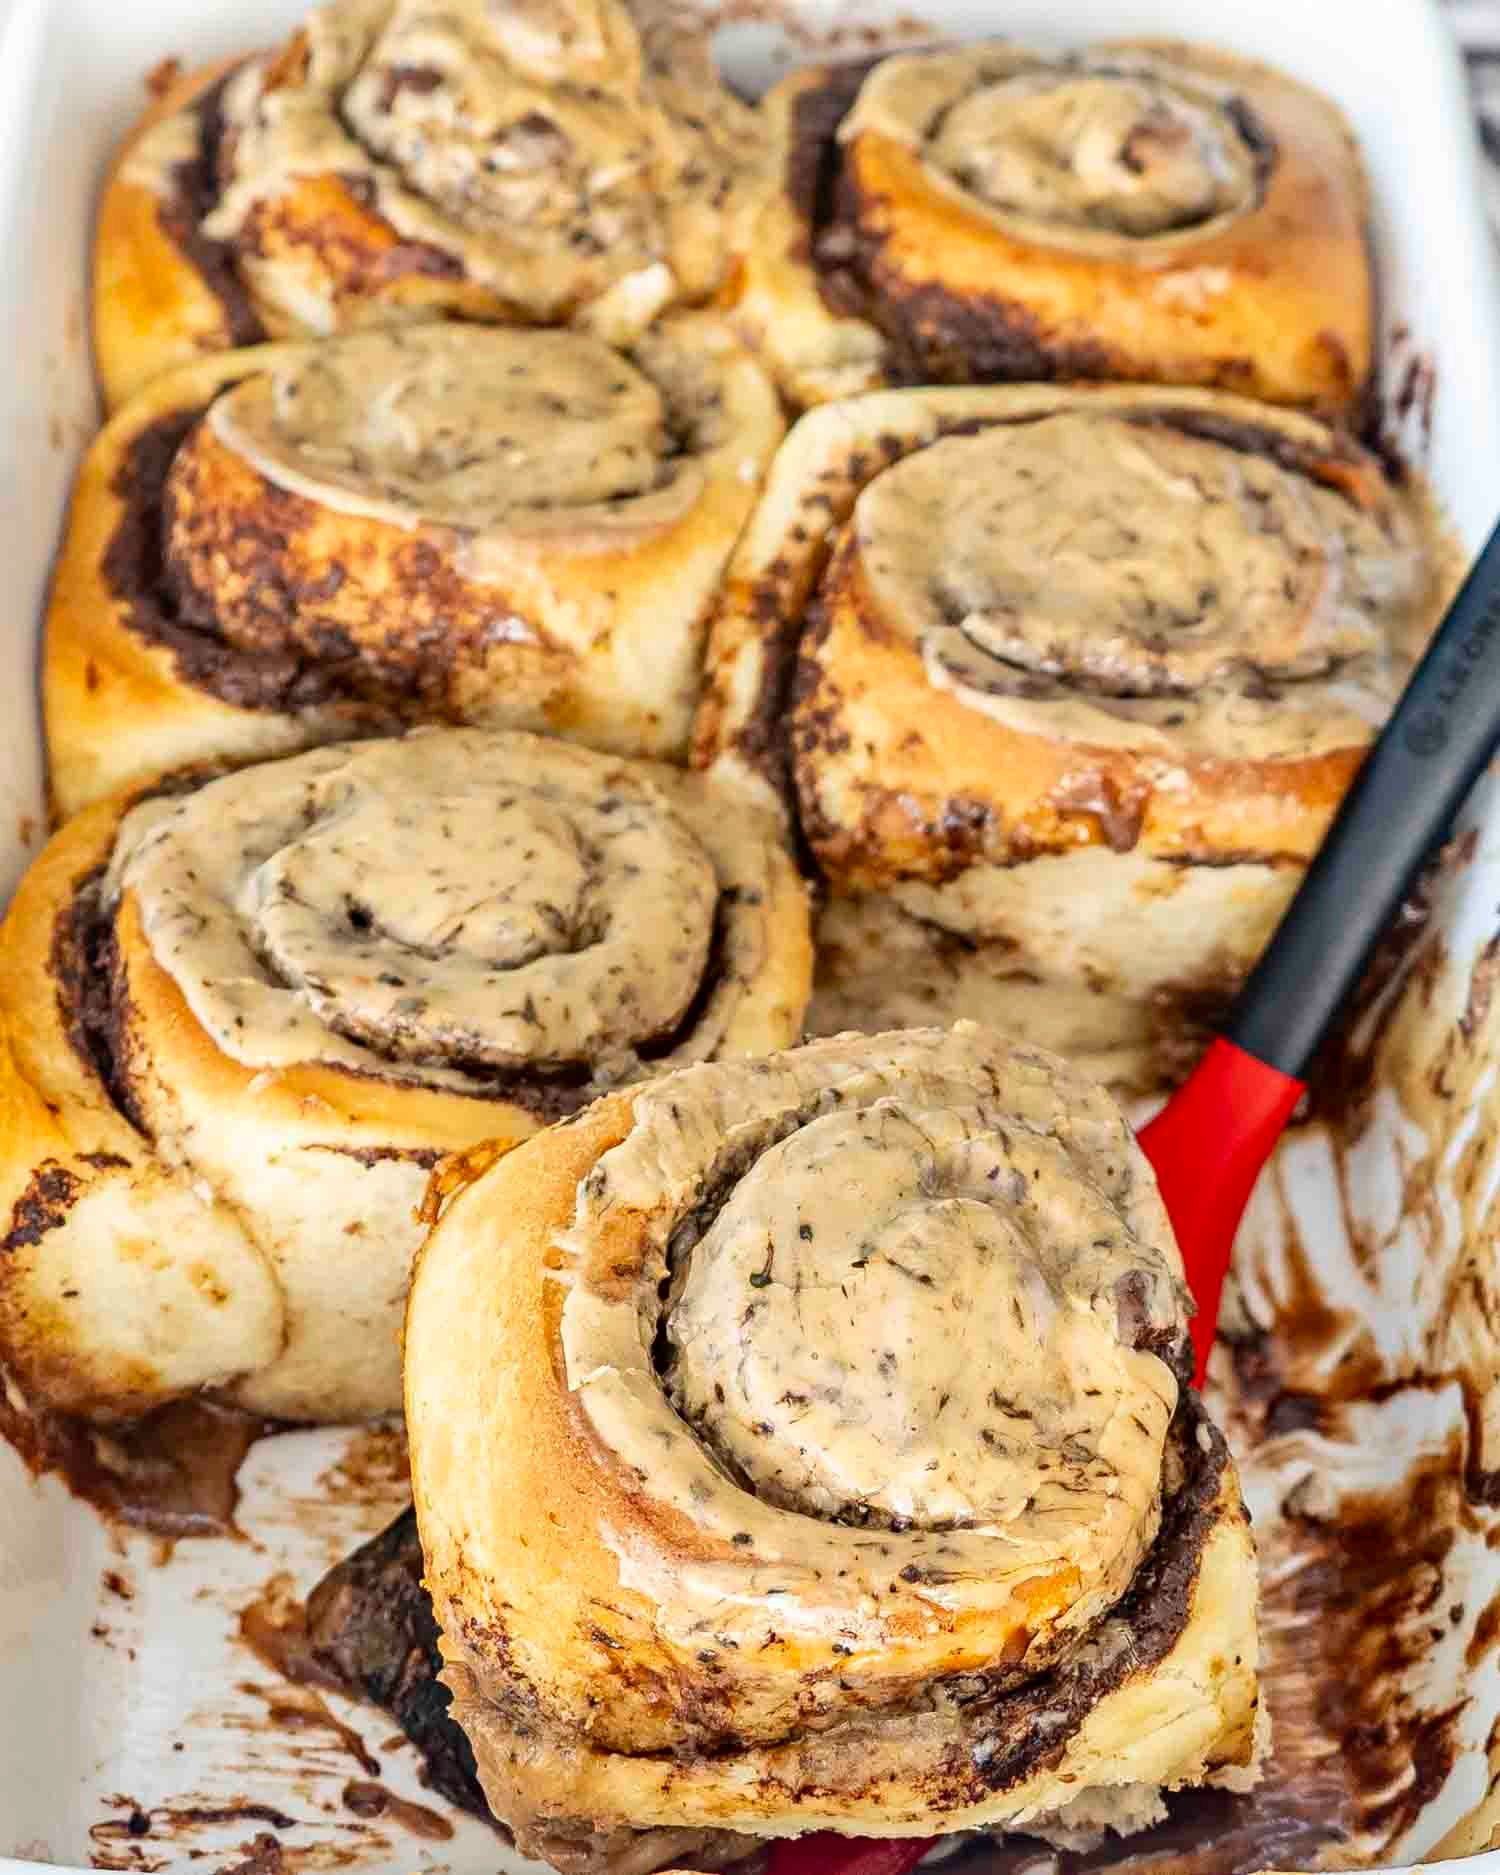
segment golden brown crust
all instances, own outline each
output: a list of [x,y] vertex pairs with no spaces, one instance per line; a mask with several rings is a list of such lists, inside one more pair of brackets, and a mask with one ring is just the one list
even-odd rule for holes
[[[1368,457],[1315,420],[1218,393],[1131,388],[999,387],[876,393],[811,412],[791,431],[729,569],[713,629],[695,759],[789,805],[836,897],[896,894],[912,939],[945,933],[1012,985],[1000,1007],[968,966],[920,990],[876,934],[831,930],[824,963],[844,976],[867,950],[858,990],[842,996],[833,976],[813,1013],[818,1033],[984,1011],[1044,1045],[1096,1055],[1105,1038],[1096,1019],[1081,1044],[1076,1007],[1043,1028],[1035,984],[1138,1002],[1132,1047],[1195,997],[1209,1016],[1259,951],[1453,585],[1454,563],[1420,508],[1409,509]],[[1237,546],[1216,548],[1201,585],[1185,570],[1233,509],[1241,473],[1256,480],[1247,514],[1284,501],[1314,517],[1286,557],[1288,589],[1324,554],[1331,574],[1309,611],[1244,570],[1283,525],[1252,522]],[[1370,565],[1387,553],[1402,571],[1401,601],[1378,600],[1359,656],[1293,650],[1311,675],[1256,674],[1254,634],[1287,637],[1366,607],[1333,567]],[[1173,665],[1176,630],[1193,655],[1221,625],[1227,661],[1206,682]],[[923,470],[933,515],[874,494],[945,450],[945,470]],[[978,447],[1024,453],[1016,484],[996,494],[1006,455],[968,458]],[[1196,479],[1202,486],[1201,524],[1181,520]],[[1087,493],[1136,485],[1141,498]],[[1356,548],[1337,544],[1343,526],[1360,531]],[[1228,507],[1209,493],[1224,472]],[[1369,693],[1350,710],[1352,681]]]
[[[856,82],[833,67],[797,72],[775,89],[764,105],[782,156],[783,181],[765,196],[733,287],[740,323],[763,349],[787,396],[804,406],[891,384],[989,382],[1028,378],[1094,378],[1218,387],[1331,414],[1348,413],[1366,388],[1372,357],[1372,281],[1365,233],[1366,187],[1350,131],[1326,98],[1272,70],[1202,48],[1144,40],[1094,46],[1076,61],[1085,69],[1124,56],[1210,88],[1254,126],[1256,158],[1264,172],[1252,206],[1155,239],[1070,240],[996,211],[926,159],[916,127],[910,142],[874,125],[857,130],[836,157],[835,137]],[[825,172],[818,200],[836,202],[827,227],[809,220],[810,173],[817,161],[838,165],[837,183]],[[1001,52],[996,63],[1020,69],[1036,64],[1027,54]]]
[[[398,1320],[428,1172],[441,1157],[484,1145],[491,1157],[535,1133],[548,1115],[525,1086],[468,1090],[306,1055],[265,1066],[222,1047],[198,1015],[180,976],[164,962],[131,889],[113,913],[91,900],[135,796],[121,795],[88,808],[55,837],[25,877],[0,933],[0,1115],[0,1351],[15,1383],[34,1402],[100,1417],[130,1417],[205,1387],[265,1413],[336,1420],[392,1410],[399,1404]],[[804,891],[789,861],[767,842],[763,900],[732,969],[749,973],[721,1011],[715,1046],[733,1054],[783,1045],[798,1034],[811,965]]]
[[[157,378],[106,426],[79,469],[46,617],[43,686],[53,797],[62,816],[105,794],[205,760],[259,760],[352,732],[434,720],[537,727],[629,753],[677,754],[687,741],[709,599],[783,427],[773,393],[760,370],[720,323],[702,314],[670,320],[650,343],[703,377],[703,403],[690,383],[682,402],[705,413],[702,443],[684,447],[683,501],[661,513],[621,504],[597,538],[590,508],[540,542],[498,540],[497,557],[466,576],[463,532],[359,509],[317,487],[298,494],[208,432],[199,417],[238,385],[311,371],[328,353],[311,346],[266,346],[202,359]],[[475,349],[527,338],[445,326],[334,343]],[[194,440],[174,476],[173,568],[162,570],[163,494],[183,434]],[[477,447],[503,462],[502,442],[480,424]],[[594,344],[545,333],[543,345]]]
[[94,355],[106,410],[114,411],[155,377],[204,353],[222,351],[236,343],[231,315],[220,293],[163,224],[163,214],[172,208],[169,177],[156,187],[132,165],[143,138],[168,119],[191,110],[241,62],[230,57],[179,78],[153,102],[123,142],[104,185],[95,228],[91,287]]
[[[456,1715],[472,1737],[490,1803],[534,1853],[575,1829],[714,1827],[773,1837],[824,1827],[878,1836],[1029,1822],[1059,1809],[1082,1787],[1197,1782],[1252,1759],[1254,1657],[1252,1554],[1232,1470],[1215,1458],[1192,1527],[1172,1509],[1144,1574],[1176,1608],[1168,1640],[1141,1639],[1140,1664],[1073,1717],[1060,1750],[1041,1749],[1030,1718],[1014,1726],[1040,1760],[993,1773],[971,1724],[1008,1736],[1004,1691],[985,1720],[946,1702],[976,1667],[1026,1701],[1025,1638],[1054,1663],[1044,1700],[1067,1704],[1069,1677],[1111,1657],[1109,1634],[1094,1629],[1072,1668],[1066,1642],[1043,1642],[1074,1596],[1087,1606],[1088,1538],[1077,1543],[1075,1568],[1036,1567],[1025,1516],[1016,1525],[1016,1600],[1006,1601],[1007,1570],[964,1569],[950,1579],[901,1560],[945,1541],[984,1543],[983,1526],[948,1537],[828,1523],[726,1482],[724,1500],[685,1516],[669,1439],[649,1473],[619,1441],[632,1422],[654,1443],[657,1420],[602,1417],[596,1387],[634,1402],[636,1385],[622,1366],[594,1367],[593,1306],[633,1308],[647,1238],[672,1230],[669,1190],[732,1113],[736,1140],[755,1139],[770,1074],[800,1057],[820,1062],[858,1105],[845,1063],[876,1057],[884,1043],[905,1063],[934,1041],[929,1033],[823,1044],[745,1071],[741,1090],[708,1097],[696,1071],[611,1097],[477,1176],[451,1200],[419,1260],[406,1327],[406,1386],[415,1497]],[[803,1569],[797,1543],[819,1557],[844,1546],[848,1588]],[[635,1166],[660,1165],[659,1205],[620,1160],[639,1134]],[[894,1100],[942,1085],[893,1068]],[[1205,1428],[1187,1441],[1200,1456],[1218,1448]],[[810,1619],[819,1592],[844,1612]],[[546,1506],[535,1521],[516,1514],[528,1502]]]
[[637,334],[666,306],[704,304],[724,274],[727,215],[760,151],[755,115],[719,85],[704,36],[667,12],[624,0],[563,4],[516,22],[465,0],[435,16],[410,15],[375,0],[325,0],[276,52],[224,62],[172,85],[131,132],[106,185],[95,243],[94,331],[107,405],[112,409],[156,374],[205,350],[439,317],[530,326],[588,321],[613,334]]

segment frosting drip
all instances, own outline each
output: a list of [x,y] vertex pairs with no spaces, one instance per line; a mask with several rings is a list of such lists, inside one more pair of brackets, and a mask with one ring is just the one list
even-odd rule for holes
[[[675,1033],[709,984],[721,897],[720,875],[750,863],[725,834],[721,859],[673,802],[675,777],[530,736],[438,731],[322,750],[213,781],[191,795],[144,803],[123,823],[107,881],[107,898],[133,901],[155,960],[172,977],[215,1044],[236,1061],[269,1069],[312,1060],[465,1089],[503,1072],[584,1063],[604,1082],[639,1070],[638,1048],[681,1046],[690,1060],[711,1047],[725,1012],[711,995],[691,1038]],[[719,947],[734,958],[752,947],[735,931]]]

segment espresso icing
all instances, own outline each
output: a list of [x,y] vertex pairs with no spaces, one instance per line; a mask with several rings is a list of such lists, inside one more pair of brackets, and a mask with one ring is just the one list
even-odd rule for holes
[[[686,1640],[708,1619],[747,1646],[758,1633],[837,1629],[852,1652],[896,1644],[902,1625],[1014,1604],[1044,1654],[1049,1638],[1091,1620],[1117,1596],[1156,1536],[1165,1440],[1176,1402],[1189,1305],[1176,1248],[1149,1170],[1114,1104],[1052,1057],[1028,1049],[1000,1050],[981,1030],[837,1038],[762,1063],[696,1069],[652,1086],[636,1098],[631,1132],[580,1185],[575,1229],[564,1237],[562,1341],[568,1383],[610,1461],[649,1477],[653,1497],[729,1547],[735,1563],[673,1561],[673,1581],[622,1538],[624,1578],[649,1592],[669,1633]],[[656,1250],[628,1295],[586,1258],[616,1208],[648,1213]]]
[[1143,241],[1159,244],[1182,232],[1196,236],[1253,207],[1259,198],[1259,150],[1230,104],[1228,88],[1187,67],[1179,69],[1138,55],[1045,62],[1011,48],[983,45],[946,52],[902,54],[882,61],[866,80],[839,134],[847,144],[870,130],[912,147],[936,177],[997,218],[1032,236],[1087,248]]
[[851,530],[860,573],[877,611],[920,645],[930,681],[1000,721],[1097,745],[1246,757],[1304,756],[1366,740],[1385,715],[1430,624],[1430,572],[1420,532],[1395,500],[1361,501],[1261,452],[1122,415],[1069,412],[936,441],[876,476],[857,499]]
[[[562,0],[498,7],[471,0],[333,0],[308,16],[297,70],[288,73],[281,58],[256,60],[231,82],[224,104],[230,138],[221,168],[221,199],[204,226],[214,240],[252,240],[255,214],[300,180],[333,175],[362,195],[403,239],[452,258],[466,277],[495,291],[525,319],[562,320],[614,290],[637,328],[670,300],[707,298],[724,271],[726,202],[760,159],[755,116],[719,84],[703,34],[686,29],[653,0]],[[326,332],[339,320],[327,286],[306,269],[249,256],[256,295],[293,327]]]
[[312,1060],[463,1091],[493,1091],[495,1073],[585,1063],[602,1083],[641,1072],[640,1048],[691,1061],[711,1051],[765,948],[761,909],[768,853],[759,823],[725,821],[696,780],[647,763],[625,763],[527,735],[421,730],[404,739],[331,747],[210,782],[193,794],[144,803],[123,822],[105,884],[106,901],[134,904],[155,962],[171,976],[216,1047],[244,1065],[273,1070]]
[[434,325],[359,334],[285,357],[273,370],[251,376],[216,400],[206,419],[214,438],[273,485],[325,507],[413,529],[427,522],[460,532],[459,560],[481,576],[485,535],[539,533],[566,527],[618,538],[673,522],[690,508],[704,481],[700,455],[720,441],[719,401],[710,363],[661,334],[643,343],[631,357],[585,334]]

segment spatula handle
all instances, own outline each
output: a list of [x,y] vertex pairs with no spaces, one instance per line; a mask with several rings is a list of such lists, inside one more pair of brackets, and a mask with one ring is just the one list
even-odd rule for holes
[[1275,935],[1237,999],[1223,1033],[1235,1046],[1288,1076],[1300,1077],[1356,982],[1422,860],[1443,836],[1500,739],[1500,532],[1496,527],[1354,782]]

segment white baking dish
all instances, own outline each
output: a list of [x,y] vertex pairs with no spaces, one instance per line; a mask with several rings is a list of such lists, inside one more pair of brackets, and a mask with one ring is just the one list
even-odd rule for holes
[[[514,1861],[480,1825],[458,1821],[451,1841],[427,1841],[388,1821],[360,1822],[339,1801],[356,1766],[331,1733],[267,1723],[271,1676],[235,1641],[236,1613],[281,1569],[300,1590],[399,1507],[399,1481],[332,1470],[357,1434],[309,1433],[262,1443],[244,1468],[243,1542],[184,1544],[163,1560],[150,1540],[113,1535],[52,1480],[37,1482],[0,1446],[0,1858],[5,1875],[36,1862],[173,1871],[226,1865],[269,1820],[241,1807],[261,1804],[298,1821],[276,1832],[292,1869],[487,1871]],[[86,249],[92,198],[111,144],[141,104],[143,74],[168,53],[190,62],[274,38],[302,9],[289,0],[0,0],[0,320],[8,355],[0,383],[1,545],[13,613],[0,649],[0,896],[40,842],[41,763],[33,680],[35,624],[69,475],[95,417],[85,330]],[[1387,383],[1434,371],[1429,431],[1418,396],[1406,429],[1467,545],[1476,547],[1500,508],[1500,298],[1480,204],[1462,74],[1436,11],[1414,0],[932,0],[928,26],[966,33],[1002,31],[1044,43],[1141,32],[1206,37],[1276,63],[1332,92],[1355,122],[1373,177]],[[1251,1302],[1269,1312],[1288,1287],[1288,1232],[1299,1227],[1321,1289],[1374,1313],[1392,1384],[1339,1438],[1295,1433],[1248,1468],[1251,1498],[1266,1513],[1298,1469],[1321,1468],[1325,1494],[1356,1484],[1394,1489],[1443,1435],[1451,1390],[1421,1362],[1449,1292],[1433,1274],[1464,1254],[1452,1133],[1422,1141],[1379,1114],[1339,1203],[1329,1145],[1311,1128],[1297,1136],[1248,1219],[1239,1266]],[[1474,1509],[1475,1540],[1452,1545],[1439,1586],[1470,1610],[1411,1670],[1407,1710],[1447,1712],[1454,1764],[1389,1852],[1405,1862],[1429,1852],[1489,1791],[1485,1744],[1500,1713],[1500,1668],[1492,1651],[1464,1664],[1473,1617],[1500,1592],[1500,1554],[1482,1540],[1500,1512]],[[1408,1049],[1417,1068],[1441,1051],[1500,903],[1500,802],[1470,807],[1484,835],[1445,886],[1438,913],[1447,961],[1427,981],[1426,1027]],[[410,1749],[384,1749],[392,1726],[352,1706],[341,1712],[375,1751],[391,1791],[422,1801]],[[773,69],[778,33],[765,23],[727,27],[721,45],[732,71],[753,82]],[[808,0],[799,15],[814,32],[911,16],[905,5]],[[1424,1229],[1395,1171],[1428,1151],[1437,1168],[1437,1229]],[[1482,1217],[1498,1173],[1486,1160],[1479,1194],[1470,1216]],[[151,1818],[150,1834],[129,1834],[134,1807]],[[186,1813],[241,1808],[217,1823]],[[1482,1228],[1466,1247],[1488,1253]]]

